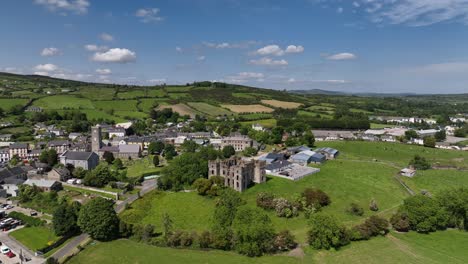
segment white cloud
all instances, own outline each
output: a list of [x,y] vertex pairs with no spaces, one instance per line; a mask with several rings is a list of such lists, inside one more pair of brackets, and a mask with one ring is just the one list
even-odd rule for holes
[[183,52],[183,49],[180,47],[176,47],[175,50],[180,53],[181,52]]
[[136,53],[128,49],[122,48],[112,48],[105,52],[97,52],[93,55],[92,60],[98,62],[119,63],[125,63],[134,62],[136,59]]
[[205,42],[201,43],[206,47],[208,48],[221,49],[244,49],[249,47],[250,46],[259,43],[256,41],[245,41],[243,42],[233,43],[225,42],[217,43],[209,42]]
[[85,45],[84,47],[86,50],[95,52],[96,51],[107,51],[109,48],[106,46],[100,46],[93,44],[87,44],[89,45]]
[[340,53],[328,56],[327,59],[330,60],[352,60],[357,58],[358,57],[354,54],[345,52],[346,53]]
[[59,67],[53,64],[40,64],[36,66],[35,65],[34,69],[39,72],[53,72],[58,70],[59,68]]
[[138,10],[137,10],[135,14],[135,16],[140,18],[140,21],[145,23],[162,21],[163,19],[164,18],[159,15],[160,11],[160,9],[156,8],[142,8]]
[[203,61],[207,58],[204,56],[198,56],[197,59],[199,61]]
[[287,66],[288,64],[288,62],[287,61],[283,59],[279,60],[275,60],[267,57],[265,57],[255,60],[250,60],[249,63],[254,65],[265,66]]
[[338,8],[337,9],[337,13],[341,13],[339,14],[343,13],[344,9],[345,8],[340,7]]
[[59,55],[60,54],[60,50],[58,48],[52,47],[48,47],[50,48],[44,48],[41,52],[41,56],[47,57]]
[[256,54],[264,56],[267,55],[271,55],[280,56],[284,55],[284,51],[277,45],[268,45],[259,49],[255,52]]
[[114,37],[111,35],[107,33],[103,33],[99,36],[103,41],[107,41],[110,42],[114,40]]
[[50,10],[54,12],[63,12],[61,13],[65,14],[68,12],[72,12],[78,14],[84,14],[88,12],[88,9],[91,3],[87,0],[35,0],[34,2],[37,4],[44,6]]
[[288,53],[300,53],[304,52],[304,47],[302,46],[290,45],[286,48],[285,52]]
[[377,23],[404,24],[412,26],[425,26],[446,21],[458,21],[468,25],[468,0],[384,0],[378,1],[360,0],[360,5],[370,14],[373,21]]
[[96,73],[100,74],[101,75],[108,75],[112,73],[113,72],[109,69],[96,69]]
[[249,81],[252,81],[263,82],[265,77],[263,73],[253,72],[241,72],[235,75],[229,76],[228,77],[224,81],[231,83],[245,83]]

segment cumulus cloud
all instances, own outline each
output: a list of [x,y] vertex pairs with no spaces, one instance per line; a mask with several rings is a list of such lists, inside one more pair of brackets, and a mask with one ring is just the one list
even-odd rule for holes
[[100,74],[101,75],[108,75],[112,73],[113,72],[109,69],[96,69],[96,73]]
[[304,52],[304,47],[302,46],[290,45],[286,48],[285,53],[300,53]]
[[103,34],[99,34],[101,35],[99,36],[101,40],[106,41],[108,41],[109,42],[114,40],[114,37],[111,35],[107,33],[101,33]]
[[144,23],[154,22],[158,22],[164,20],[162,19],[164,18],[159,15],[160,11],[160,9],[156,8],[142,8],[138,10],[137,10],[135,14],[136,17],[140,18],[140,21]]
[[248,48],[248,47],[257,43],[257,41],[247,41],[235,43],[223,42],[218,43],[210,42],[206,42],[206,41],[202,43],[205,47],[209,48],[218,49],[243,49]]
[[413,26],[425,26],[446,21],[458,21],[467,24],[468,22],[468,0],[386,0],[378,1],[360,0],[355,6],[364,8],[365,11],[370,14],[372,21],[379,23],[402,24]]
[[198,61],[202,61],[206,60],[206,57],[204,56],[198,56],[197,59]]
[[354,54],[345,52],[346,53],[340,53],[328,56],[327,59],[330,60],[352,60],[357,58],[358,57]]
[[92,60],[97,62],[118,63],[125,63],[134,62],[136,59],[136,53],[128,49],[122,48],[112,48],[107,51],[103,52],[97,52],[93,55]]
[[283,49],[278,45],[267,45],[257,50],[253,53],[254,55],[269,56],[282,56],[286,54],[299,53],[305,52],[304,51],[304,47],[299,45],[298,46],[294,45],[290,45],[285,48],[287,49]]
[[87,44],[89,45],[85,45],[84,47],[86,50],[95,52],[96,51],[107,51],[109,48],[106,46],[100,46],[93,44]]
[[267,57],[263,57],[263,58],[252,60],[249,61],[249,64],[263,66],[287,66],[288,64],[288,62],[287,61],[283,59],[279,60],[275,60]]
[[58,48],[52,47],[48,47],[50,48],[44,48],[41,52],[41,56],[48,57],[55,56],[60,54],[60,50]]
[[78,14],[84,14],[88,12],[88,9],[91,3],[87,0],[35,0],[34,2],[39,5],[45,6],[48,9],[54,12],[61,12],[64,14],[70,12]]
[[35,65],[34,69],[39,72],[53,72],[58,70],[59,68],[59,67],[53,64],[40,64],[36,66]]
[[253,72],[241,72],[234,75],[230,76],[228,76],[225,81],[231,83],[245,83],[249,81],[253,81],[254,80],[258,82],[263,82],[264,80],[264,75],[263,73]]

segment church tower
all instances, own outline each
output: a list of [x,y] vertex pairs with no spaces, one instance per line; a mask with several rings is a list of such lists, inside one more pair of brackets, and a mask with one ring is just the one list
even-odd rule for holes
[[91,142],[92,150],[92,151],[98,154],[98,153],[101,148],[102,141],[101,140],[101,128],[98,123],[98,125],[92,127],[91,130],[91,136],[92,144]]

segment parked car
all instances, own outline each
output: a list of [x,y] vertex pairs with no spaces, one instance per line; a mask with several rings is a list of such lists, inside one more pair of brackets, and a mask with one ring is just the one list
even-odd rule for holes
[[0,249],[1,253],[3,254],[7,254],[9,251],[10,253],[10,251],[9,247],[5,246],[1,246]]
[[7,205],[5,208],[7,210],[12,209],[15,207],[12,205]]
[[30,216],[36,216],[39,214],[35,211],[31,211],[30,214]]

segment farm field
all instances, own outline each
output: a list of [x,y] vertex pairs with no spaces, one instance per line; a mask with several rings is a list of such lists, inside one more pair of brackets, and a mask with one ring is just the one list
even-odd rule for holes
[[196,102],[189,102],[188,105],[198,111],[212,116],[225,115],[232,115],[233,113],[223,108],[212,105],[206,103]]
[[82,96],[92,100],[108,100],[113,98],[115,93],[115,89],[111,88],[90,87],[80,87],[78,92],[74,92],[73,94],[78,94],[82,95]]
[[298,108],[298,107],[302,105],[302,104],[294,102],[281,101],[277,100],[261,100],[262,103],[265,104],[275,107],[279,108],[292,109]]
[[24,106],[27,104],[28,100],[29,99],[5,99],[1,98],[0,101],[0,108],[1,108],[6,111],[10,110],[13,106],[19,105]]
[[157,108],[159,109],[170,108],[175,112],[177,112],[181,115],[188,115],[192,117],[196,117],[195,116],[198,112],[192,108],[184,104],[176,104],[174,105],[161,105]]
[[95,110],[96,109],[91,109],[89,110],[79,110],[82,112],[86,114],[88,119],[90,120],[97,119],[95,120],[100,119],[113,120],[116,122],[123,122],[126,120],[122,118],[115,115],[111,115],[103,111]]
[[261,119],[260,120],[248,121],[242,122],[240,123],[246,125],[259,124],[267,128],[272,128],[276,126],[276,119]]
[[424,190],[428,191],[433,194],[437,194],[441,191],[448,189],[446,188],[468,187],[468,171],[450,170],[437,170],[431,169],[424,171],[418,171],[413,178],[401,177],[406,184],[412,189],[416,192],[420,192]]
[[137,111],[136,104],[137,106],[137,100],[117,100],[113,101],[109,100],[107,101],[97,101],[93,102],[95,106],[96,109],[103,110],[128,111]]
[[229,252],[221,251],[202,251],[183,249],[160,248],[135,242],[130,240],[117,240],[112,242],[91,244],[83,251],[67,263],[73,264],[96,263],[104,264],[145,263],[163,263],[184,264],[188,263],[199,264],[223,263],[224,264],[286,264],[301,263],[296,258],[281,256],[268,256],[257,258],[250,258]]
[[53,95],[55,96],[44,97],[34,101],[33,105],[47,109],[59,110],[62,109],[94,109],[94,106],[90,99],[85,98],[81,98],[71,95]]
[[254,105],[222,105],[222,107],[226,108],[235,113],[270,113],[274,111],[274,109],[262,105],[256,104],[252,104]]
[[56,236],[51,229],[46,227],[25,227],[14,231],[10,233],[10,237],[11,236],[33,251],[40,249],[56,241],[56,240],[60,238]]

